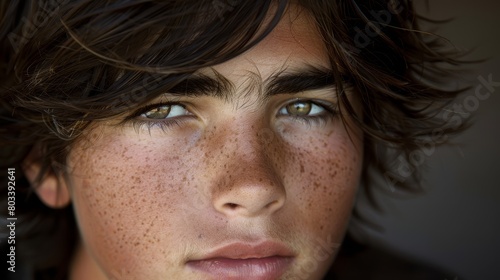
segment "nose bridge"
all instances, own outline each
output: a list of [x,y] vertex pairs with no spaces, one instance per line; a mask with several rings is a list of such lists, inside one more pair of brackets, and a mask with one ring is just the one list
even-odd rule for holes
[[234,160],[237,162],[247,161],[247,165],[254,164],[259,164],[263,167],[270,165],[272,161],[270,152],[274,144],[272,143],[275,139],[275,135],[272,129],[259,120],[252,119],[248,120],[233,119],[233,120],[227,122],[227,126],[221,129],[220,133],[216,132],[214,136],[217,141],[215,150],[219,149],[222,151],[221,158],[216,159],[229,161]]
[[229,217],[240,216],[245,216],[249,217],[261,215],[271,214],[281,208],[285,201],[285,190],[282,179],[274,163],[278,155],[270,153],[271,145],[271,130],[260,125],[247,123],[247,124],[234,127],[219,138],[222,151],[215,160],[217,168],[215,181],[212,182],[211,191],[213,207],[219,212]]
[[263,133],[271,130],[268,128],[262,127],[258,125],[240,125],[233,136],[229,136],[236,145],[232,151],[236,156],[240,158],[256,164],[260,164],[263,166],[269,164],[270,162],[268,157],[270,156],[268,152],[270,148],[270,143],[265,140],[267,134]]

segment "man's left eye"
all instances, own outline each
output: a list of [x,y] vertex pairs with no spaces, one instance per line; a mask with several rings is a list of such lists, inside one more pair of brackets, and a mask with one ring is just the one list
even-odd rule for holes
[[326,110],[323,106],[315,104],[314,102],[310,101],[297,101],[288,104],[279,110],[279,114],[282,115],[289,115],[297,117],[315,116],[323,114]]
[[189,111],[183,106],[178,104],[173,104],[169,105],[162,105],[151,109],[139,115],[141,116],[141,117],[149,119],[164,119],[171,118],[184,115],[188,115]]

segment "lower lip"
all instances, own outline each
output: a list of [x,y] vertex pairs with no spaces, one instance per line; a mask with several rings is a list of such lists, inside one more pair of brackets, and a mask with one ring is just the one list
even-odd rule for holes
[[241,259],[217,258],[204,260],[192,261],[188,262],[188,266],[200,271],[210,274],[218,279],[231,280],[273,280],[278,278],[283,275],[283,274],[292,262],[292,258],[288,257],[272,256],[273,257]]

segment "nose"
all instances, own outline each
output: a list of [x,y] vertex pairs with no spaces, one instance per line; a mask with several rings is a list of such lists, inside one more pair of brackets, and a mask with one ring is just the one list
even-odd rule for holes
[[[229,178],[232,181],[230,186],[226,186],[214,199],[213,203],[215,208],[218,212],[222,213],[229,217],[239,216],[252,217],[262,215],[268,215],[273,213],[280,209],[284,205],[285,199],[285,195],[284,188],[264,176],[260,176],[259,172],[249,171],[235,172],[235,178]],[[243,166],[241,169],[245,169]]]
[[270,215],[282,208],[285,203],[286,195],[285,189],[282,178],[277,170],[279,157],[278,152],[268,153],[272,143],[261,140],[262,135],[258,133],[240,133],[232,134],[232,141],[225,141],[224,151],[219,158],[222,162],[219,162],[219,166],[225,166],[218,172],[219,176],[215,181],[212,192],[212,202],[215,209],[229,218],[238,216],[247,217],[253,217],[263,215]]

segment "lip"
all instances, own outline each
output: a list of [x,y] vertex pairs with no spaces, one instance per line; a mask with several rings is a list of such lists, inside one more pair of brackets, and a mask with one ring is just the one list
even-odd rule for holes
[[240,243],[240,242],[227,245],[205,255],[199,259],[191,260],[187,262],[187,266],[191,268],[208,274],[212,276],[216,279],[233,280],[270,280],[279,278],[287,269],[293,261],[294,255],[290,249],[280,243],[270,241],[266,241],[258,244]]

